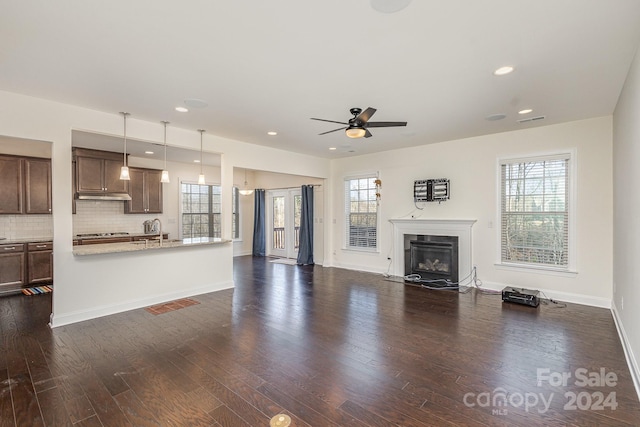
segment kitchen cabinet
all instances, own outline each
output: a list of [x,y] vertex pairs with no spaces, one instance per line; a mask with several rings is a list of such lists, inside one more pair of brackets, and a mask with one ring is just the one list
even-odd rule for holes
[[[155,235],[133,236],[131,240],[135,242],[135,241],[154,240],[158,240],[159,238],[159,234]],[[166,240],[168,239],[168,233],[163,233],[163,239]]]
[[11,156],[0,156],[0,181],[3,185],[0,185],[0,214],[23,214],[23,196],[24,192],[23,175],[23,163],[22,158]]
[[51,214],[51,159],[13,156],[6,156],[0,156],[0,181],[2,185],[0,189],[0,214]]
[[37,285],[47,283],[51,283],[53,280],[53,246],[52,242],[41,242],[37,243],[29,243],[27,246],[27,257],[28,285]]
[[126,180],[120,180],[120,170],[123,165],[123,155],[118,153],[80,148],[74,148],[73,153],[75,164],[76,194],[83,194],[102,195],[126,193]]
[[130,167],[130,180],[128,184],[128,193],[131,197],[131,200],[125,202],[124,212],[128,214],[137,214],[162,213],[163,209],[163,187],[161,181],[162,170],[138,168]]
[[24,244],[7,244],[3,245],[0,245],[0,292],[15,290],[22,288],[25,284],[25,257]]
[[84,245],[96,244],[113,243],[117,243],[130,242],[132,237],[127,236],[125,237],[106,237],[102,238],[84,239],[79,240],[79,244]]
[[51,195],[52,190],[51,181],[51,163],[50,159],[29,158],[24,158],[25,190],[25,204],[24,209],[26,214],[46,214],[51,213],[52,208]]

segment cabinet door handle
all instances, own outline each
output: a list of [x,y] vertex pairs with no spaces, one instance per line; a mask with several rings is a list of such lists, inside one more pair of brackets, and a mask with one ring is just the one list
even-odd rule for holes
[[16,249],[15,246],[13,247],[5,247],[4,250],[14,250]]

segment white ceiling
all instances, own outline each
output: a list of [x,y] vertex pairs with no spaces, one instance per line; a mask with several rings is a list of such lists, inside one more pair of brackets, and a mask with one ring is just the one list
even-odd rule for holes
[[[124,1],[50,0],[20,1],[0,0],[0,89],[114,113],[114,120],[120,121],[119,111],[129,111],[135,118],[157,122],[167,120],[174,126],[195,130],[199,128],[232,139],[330,158],[373,152],[612,114],[640,38],[640,0],[413,0],[405,10],[392,14],[375,11],[368,0],[189,1],[151,0]],[[346,122],[351,107],[377,107],[378,111],[371,121],[408,121],[407,128],[372,129],[373,138],[352,140],[339,131],[323,136],[316,135],[339,126],[309,119],[315,117]],[[173,109],[191,98],[206,100],[209,106],[180,114]],[[532,116],[545,115],[545,120],[519,125],[518,110],[533,107]],[[491,72],[501,65],[513,65],[517,69],[511,75],[496,77]],[[506,114],[503,120],[489,121],[484,118],[494,114]],[[279,133],[274,138],[266,134],[273,129]]]

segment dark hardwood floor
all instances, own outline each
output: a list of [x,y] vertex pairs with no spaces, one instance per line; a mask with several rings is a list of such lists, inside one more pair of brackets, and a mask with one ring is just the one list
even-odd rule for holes
[[[330,268],[276,264],[260,258],[240,257],[234,260],[236,289],[192,297],[198,304],[157,315],[141,309],[50,330],[47,325],[51,303],[50,295],[0,297],[0,426],[268,426],[270,418],[283,412],[292,418],[292,426],[640,426],[640,407],[610,311],[572,304],[564,308],[542,304],[538,309],[501,303],[500,297],[476,292],[433,291],[386,280],[377,275]],[[562,372],[572,375],[562,385]],[[585,376],[592,382],[582,385]]]

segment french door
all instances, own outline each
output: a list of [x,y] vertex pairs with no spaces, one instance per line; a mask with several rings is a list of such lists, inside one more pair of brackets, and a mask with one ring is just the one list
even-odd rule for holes
[[267,190],[267,197],[267,255],[289,258],[297,258],[299,243],[299,237],[301,210],[301,189],[287,189],[285,190]]

